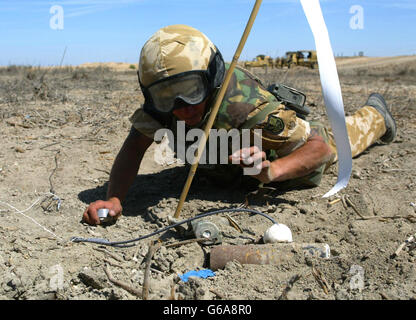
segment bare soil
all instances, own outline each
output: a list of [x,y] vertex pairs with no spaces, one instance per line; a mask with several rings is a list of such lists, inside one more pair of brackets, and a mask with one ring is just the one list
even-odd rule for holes
[[[104,198],[111,166],[130,128],[129,117],[143,100],[135,71],[129,66],[113,68],[103,65],[78,67],[46,68],[9,66],[0,69],[0,299],[141,299],[146,270],[146,255],[155,237],[138,242],[136,247],[116,248],[87,243],[70,243],[71,237],[104,238],[114,241],[131,239],[150,233],[168,225],[167,216],[174,211],[188,172],[187,168],[176,163],[162,167],[153,161],[153,146],[147,151],[136,180],[124,204],[123,217],[114,225],[93,227],[80,223],[82,213],[90,202]],[[378,92],[384,95],[397,122],[398,134],[394,144],[377,144],[353,161],[353,175],[347,188],[328,200],[321,197],[336,183],[337,165],[331,168],[318,188],[286,191],[270,189],[255,193],[253,188],[239,181],[221,183],[201,174],[195,178],[181,214],[183,219],[211,210],[244,205],[263,212],[291,228],[295,243],[327,243],[331,249],[331,258],[310,257],[300,252],[276,265],[252,265],[231,261],[208,279],[191,278],[188,282],[178,281],[178,275],[188,271],[209,268],[209,254],[213,246],[193,243],[167,248],[165,244],[185,240],[174,229],[161,235],[162,245],[151,260],[148,299],[259,299],[263,300],[286,299],[416,299],[415,245],[409,242],[396,257],[395,252],[403,242],[416,232],[416,179],[414,173],[416,158],[415,84],[416,60],[415,56],[361,61],[356,59],[338,60],[346,114],[350,114],[363,105],[370,93]],[[295,68],[288,70],[251,70],[267,83],[283,82],[305,92],[312,111],[310,118],[327,122],[317,70]],[[243,231],[238,231],[220,217],[213,218],[223,235],[223,244],[236,245],[257,243],[271,222],[260,215],[230,214]],[[114,278],[127,284],[138,293],[109,281],[104,269],[106,265]]]

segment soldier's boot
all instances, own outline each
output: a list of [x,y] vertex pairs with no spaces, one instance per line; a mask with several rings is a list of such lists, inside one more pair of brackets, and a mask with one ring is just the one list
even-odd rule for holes
[[382,115],[385,121],[386,133],[379,139],[385,143],[389,143],[393,141],[396,136],[397,128],[396,123],[382,95],[375,93],[371,93],[365,105],[373,107]]

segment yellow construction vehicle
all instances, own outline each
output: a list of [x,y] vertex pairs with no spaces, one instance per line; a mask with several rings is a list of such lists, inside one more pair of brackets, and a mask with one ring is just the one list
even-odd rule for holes
[[259,55],[257,55],[256,58],[251,61],[248,61],[244,63],[244,67],[246,68],[259,67],[269,67],[273,68],[274,66],[273,58],[270,58],[272,57],[261,54]]
[[290,68],[294,66],[303,66],[308,67],[312,69],[316,68],[318,64],[316,51],[310,50],[300,50],[298,51],[290,51],[286,53],[285,57],[281,58],[277,58],[275,61],[275,66],[279,68],[287,67]]

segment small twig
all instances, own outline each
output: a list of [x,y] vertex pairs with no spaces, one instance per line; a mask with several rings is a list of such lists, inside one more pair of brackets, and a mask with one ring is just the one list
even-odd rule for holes
[[28,125],[16,123],[9,120],[6,120],[6,123],[15,127],[18,126],[25,128],[33,128],[33,127]]
[[151,267],[150,266],[150,270],[153,272],[163,275],[164,273],[164,272]]
[[383,292],[381,292],[379,293],[381,297],[385,300],[391,300],[389,296],[388,296]]
[[360,216],[360,218],[364,220],[379,219],[382,221],[384,221],[390,219],[398,219],[402,218],[407,219],[411,222],[413,222],[412,220],[416,219],[416,217],[411,215],[405,216],[401,216],[397,215],[393,216],[363,216],[359,211],[354,204],[349,198],[346,194],[345,196],[345,200],[348,205]]
[[107,170],[100,169],[96,168],[94,168],[95,170],[108,174],[106,175],[110,175],[110,172]]
[[102,130],[103,126],[99,126],[101,127],[97,127],[99,128],[95,130],[92,134],[92,136],[96,137],[95,136],[99,133],[98,132]]
[[368,217],[363,216],[356,207],[355,204],[351,201],[347,195],[345,195],[345,200],[348,205],[353,208],[353,209],[361,218],[365,220]]
[[137,256],[139,254],[139,250],[142,248],[139,246],[138,245],[131,259],[132,260],[136,262],[138,261]]
[[119,262],[124,262],[122,258],[119,256],[104,249],[98,248],[94,248],[94,250],[104,253],[108,255],[114,259]]
[[[326,213],[329,215],[330,215],[336,211],[336,209],[334,208],[330,210]],[[327,220],[323,217],[317,217],[323,221],[325,221]],[[322,220],[323,219],[325,220]]]
[[246,194],[244,202],[239,205],[238,208],[248,208],[249,206],[248,196]]
[[79,137],[81,138],[73,138],[80,141],[96,142],[108,142],[108,139],[98,138],[93,139],[83,138]]
[[397,215],[393,216],[372,216],[370,217],[366,216],[362,217],[365,219],[363,220],[380,219],[380,221],[385,221],[391,219],[406,219],[411,222],[415,222],[416,220],[416,216],[412,215],[402,216]]
[[151,244],[145,259],[146,265],[146,267],[144,275],[143,287],[142,294],[142,299],[147,301],[148,297],[150,280],[150,271],[151,261],[153,257],[156,252],[160,247],[162,243],[158,242],[160,243],[155,244]]
[[326,280],[320,270],[314,267],[312,267],[312,273],[316,280],[323,290],[324,290],[325,294],[328,294],[329,292],[329,286]]
[[114,267],[120,267],[120,265],[115,262],[112,261],[106,258],[104,258],[104,262]]
[[339,198],[334,200],[330,202],[329,201],[329,205],[331,205],[331,206],[339,202],[340,200],[341,202],[341,198]]
[[292,288],[295,283],[301,278],[301,275],[297,274],[296,275],[290,278],[287,284],[282,293],[279,297],[278,300],[287,300],[287,295]]
[[58,160],[57,158],[59,153],[60,155],[60,149],[55,155],[55,167],[49,177],[50,187],[50,191],[52,194],[56,194],[55,193],[53,186],[52,181],[51,179],[56,170],[57,170],[58,166]]
[[346,196],[347,195],[342,195],[341,198],[342,203],[344,207],[344,209],[347,209],[348,207],[348,205],[347,205],[345,200]]
[[118,280],[114,278],[112,274],[107,265],[106,265],[104,269],[105,272],[110,282],[122,288],[132,294],[140,298],[142,297],[142,293],[138,290],[132,287],[128,284],[124,282]]
[[409,171],[414,171],[411,169],[382,169],[381,171],[384,173],[396,172]]
[[34,239],[39,240],[48,240],[55,241],[55,239],[50,237],[47,237],[39,236]]
[[232,227],[233,227],[241,233],[243,233],[243,231],[241,227],[240,227],[236,221],[227,214],[225,214],[225,215]]
[[195,239],[191,239],[178,242],[174,243],[166,244],[165,247],[168,248],[175,247],[179,246],[184,245],[195,242],[202,242],[207,241],[207,238],[193,238]]
[[33,111],[43,120],[47,120],[36,110]]
[[174,282],[171,286],[171,289],[170,296],[169,300],[176,300],[175,295],[175,288],[176,284]]
[[60,143],[61,142],[55,142],[41,147],[38,149],[44,149],[49,147]]
[[415,223],[416,221],[416,216],[414,215],[408,215],[404,217],[406,219],[410,222]]
[[392,256],[392,258],[394,258],[398,256],[405,246],[409,244],[411,242],[415,240],[416,234],[415,234],[411,236],[404,242],[399,246]]

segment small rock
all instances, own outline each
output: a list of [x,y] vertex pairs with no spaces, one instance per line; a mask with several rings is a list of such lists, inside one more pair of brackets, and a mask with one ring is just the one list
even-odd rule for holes
[[306,255],[304,258],[305,258],[305,262],[307,266],[312,267],[313,265],[313,259],[309,256]]
[[298,208],[300,213],[303,214],[308,215],[312,214],[312,207],[308,205],[300,205]]
[[276,206],[272,205],[270,206],[268,206],[267,211],[267,213],[272,213],[276,211]]
[[174,261],[171,266],[170,269],[176,273],[182,273],[199,268],[203,267],[205,260],[205,255],[202,249],[198,243],[192,243],[182,247],[175,253],[180,257]]
[[95,289],[102,289],[106,287],[106,281],[103,276],[88,269],[85,269],[79,273],[78,276],[83,283],[87,286],[91,287]]
[[349,294],[348,294],[347,290],[343,289],[338,290],[335,294],[335,298],[338,300],[349,300],[350,298]]
[[240,262],[236,260],[232,260],[232,261],[227,262],[224,268],[224,270],[228,271],[232,273],[237,272],[237,273],[242,271],[243,267],[241,263]]
[[359,170],[355,169],[356,170],[352,170],[352,177],[355,179],[361,179],[361,172]]
[[98,232],[94,231],[95,227],[94,228],[92,227],[88,227],[87,230],[87,232],[94,236],[95,237],[101,237],[101,234]]
[[18,279],[14,278],[11,279],[6,283],[8,287],[10,287],[13,291],[17,289],[16,288],[20,285],[20,281]]
[[281,207],[284,211],[284,209],[289,209],[287,210],[293,209],[293,206],[287,203],[282,203],[284,204],[280,204],[280,209]]
[[185,283],[181,281],[178,285],[178,290],[182,297],[186,300],[211,300],[213,295],[209,292],[207,280],[194,277],[189,277],[188,282]]
[[138,283],[140,285],[142,285],[144,280],[144,272],[140,270],[133,269],[132,272],[132,278],[133,282]]

